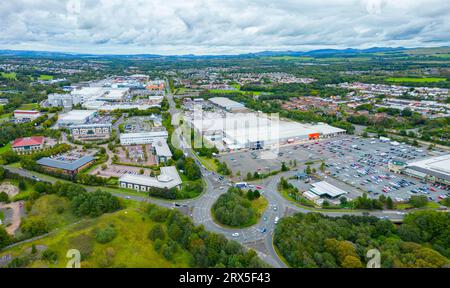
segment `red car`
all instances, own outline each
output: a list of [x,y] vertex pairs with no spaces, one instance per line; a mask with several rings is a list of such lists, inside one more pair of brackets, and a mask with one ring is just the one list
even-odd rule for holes
[[256,189],[260,190],[264,188],[261,186],[256,186]]
[[437,190],[432,187],[429,188],[429,189],[434,192],[437,192],[435,191]]

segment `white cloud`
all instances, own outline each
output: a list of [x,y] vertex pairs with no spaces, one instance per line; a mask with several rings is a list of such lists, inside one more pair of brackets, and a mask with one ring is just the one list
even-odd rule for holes
[[450,2],[446,0],[320,0],[281,0],[277,1],[263,0],[126,0],[64,0],[19,0],[3,2],[0,8],[0,48],[48,50],[99,53],[220,54],[228,54],[269,50],[305,50],[319,48],[333,48],[385,46],[425,46],[450,45]]

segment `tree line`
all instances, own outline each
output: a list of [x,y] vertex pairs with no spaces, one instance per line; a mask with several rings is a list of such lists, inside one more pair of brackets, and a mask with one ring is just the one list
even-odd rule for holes
[[398,268],[402,267],[415,268],[428,268],[449,267],[450,245],[450,214],[432,211],[413,212],[405,217],[403,224],[398,228],[388,220],[382,220],[375,217],[346,215],[341,217],[330,217],[315,213],[303,214],[296,214],[291,217],[283,218],[276,227],[274,237],[274,243],[282,255],[292,267],[311,268],[364,268],[368,261],[367,251],[374,248],[379,250],[381,254],[381,267],[388,268]]

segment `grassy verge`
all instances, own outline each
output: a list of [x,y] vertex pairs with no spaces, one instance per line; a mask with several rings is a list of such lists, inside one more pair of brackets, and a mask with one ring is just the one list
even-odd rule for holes
[[13,148],[12,147],[11,143],[8,143],[8,144],[0,148],[0,155],[9,151]]
[[1,72],[0,75],[5,78],[9,79],[13,79],[16,80],[17,78],[16,79],[17,74],[15,72],[7,73]]
[[50,231],[62,228],[70,224],[75,222],[80,219],[74,215],[71,211],[70,206],[70,201],[66,198],[55,195],[45,195],[41,197],[34,201],[28,214],[28,219],[43,219],[46,223]]
[[54,78],[55,77],[51,75],[47,75],[43,74],[45,75],[40,75],[39,80],[44,81],[53,80]]
[[17,109],[20,110],[31,110],[39,108],[39,105],[35,103],[26,103],[28,104],[23,104]]
[[211,171],[213,171],[217,172],[218,166],[216,162],[213,160],[215,160],[214,158],[210,158],[202,157],[197,155],[197,157],[201,163],[205,166],[205,168]]
[[262,196],[252,201],[252,208],[254,209],[257,216],[257,222],[258,222],[260,218],[266,210],[268,206],[268,200],[264,197]]
[[[417,209],[410,204],[411,203],[397,203],[399,204],[395,204],[395,209],[400,210],[402,210]],[[433,210],[438,208],[441,206],[437,203],[429,201],[426,206],[421,208],[416,208],[422,210]]]
[[287,268],[291,268],[290,264],[287,261],[276,246],[275,243],[272,242],[272,245],[279,259],[285,264]]
[[438,78],[434,77],[424,78],[402,77],[390,77],[392,78],[387,78],[386,81],[391,82],[398,82],[403,83],[401,82],[418,83],[434,83],[446,81],[448,80],[445,78]]
[[[161,255],[156,252],[154,248],[154,243],[147,238],[148,231],[155,225],[146,215],[141,208],[129,208],[125,210],[110,214],[106,214],[98,218],[83,220],[59,230],[55,233],[42,239],[14,247],[0,254],[0,257],[7,255],[14,257],[26,255],[29,250],[32,246],[48,248],[56,253],[58,261],[54,262],[50,262],[38,259],[30,263],[27,267],[49,267],[62,268],[66,266],[68,260],[66,256],[67,251],[71,249],[76,249],[80,251],[82,255],[81,268],[98,267],[130,267],[141,268],[145,267],[152,268],[170,268],[189,267],[189,257],[187,253],[182,250],[177,253],[172,261],[168,261]],[[110,242],[106,244],[100,244],[95,239],[97,229],[101,229],[112,224],[118,235]]]

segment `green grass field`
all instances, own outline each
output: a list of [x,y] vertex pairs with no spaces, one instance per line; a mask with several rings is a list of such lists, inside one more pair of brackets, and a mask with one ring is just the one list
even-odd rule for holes
[[[59,230],[55,233],[44,238],[12,248],[0,254],[0,257],[7,255],[15,257],[24,255],[33,244],[37,246],[42,245],[50,249],[56,253],[59,260],[55,263],[50,263],[42,260],[38,260],[31,263],[28,267],[57,267],[62,268],[66,266],[68,260],[66,256],[67,251],[71,249],[78,249],[82,254],[81,268],[98,267],[119,267],[148,268],[180,268],[189,266],[189,256],[184,250],[180,250],[170,262],[154,250],[152,242],[147,237],[148,232],[155,223],[150,220],[145,214],[142,207],[138,208],[131,208],[110,214],[106,214],[98,218],[82,220]],[[117,235],[112,241],[106,244],[100,244],[95,239],[95,233],[96,229],[103,228],[110,225],[114,225]]]
[[450,53],[448,54],[438,54],[432,55],[435,57],[441,58],[450,59]]
[[3,122],[8,121],[11,116],[11,113],[8,113],[0,115],[0,123]]
[[298,61],[308,61],[316,59],[312,57],[300,56],[274,56],[272,57],[263,57],[264,59],[271,60],[291,61],[297,60]]
[[0,148],[0,155],[6,152],[10,151],[12,146],[11,143],[8,143],[8,144]]
[[[399,203],[395,205],[395,208],[399,210],[403,210],[412,209],[414,208],[411,204],[407,203]],[[433,210],[439,208],[440,206],[438,203],[429,201],[425,207],[419,209],[423,209],[425,210],[429,209]]]
[[1,209],[0,211],[0,220],[3,221],[4,221],[4,213]]
[[216,89],[212,89],[208,91],[211,93],[225,94],[234,93],[243,93],[239,90],[226,90]]
[[17,79],[16,76],[18,75],[14,72],[8,73],[1,72],[0,74],[1,76],[6,78],[9,79]]
[[30,211],[28,214],[28,219],[36,218],[43,219],[47,224],[50,230],[62,228],[80,219],[71,213],[70,208],[70,201],[66,198],[55,195],[46,195],[41,197],[34,202]]
[[211,170],[217,172],[217,168],[218,168],[217,164],[214,160],[214,158],[208,158],[204,157],[198,156],[197,157],[202,164],[209,170]]
[[433,83],[447,81],[447,79],[445,78],[438,78],[434,77],[426,78],[421,78],[403,77],[390,77],[392,78],[387,78],[386,81],[391,82],[403,82],[422,83]]
[[31,110],[39,108],[39,105],[36,103],[26,103],[28,104],[23,104],[17,109],[20,110]]
[[317,61],[322,62],[362,62],[369,61],[372,59],[368,57],[324,57],[322,58],[316,58]]
[[53,80],[54,78],[54,76],[50,75],[40,75],[39,80],[44,81]]

